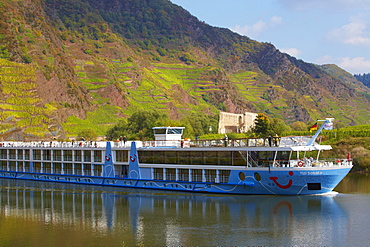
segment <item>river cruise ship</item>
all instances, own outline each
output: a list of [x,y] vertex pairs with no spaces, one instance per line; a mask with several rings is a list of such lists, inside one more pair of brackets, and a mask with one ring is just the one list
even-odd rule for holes
[[321,130],[326,126],[331,124],[332,119],[327,119],[314,135],[309,137],[299,136],[260,138],[254,138],[235,140],[185,140],[181,139],[184,127],[154,127],[155,141],[107,142],[4,142],[0,143],[0,178],[6,178],[67,183],[148,189],[168,190],[194,192],[253,195],[264,194],[291,195],[321,194],[332,191],[341,180],[345,177],[352,167],[351,157],[344,159],[321,159],[320,155],[323,151],[330,150],[332,146],[319,144],[315,141]]

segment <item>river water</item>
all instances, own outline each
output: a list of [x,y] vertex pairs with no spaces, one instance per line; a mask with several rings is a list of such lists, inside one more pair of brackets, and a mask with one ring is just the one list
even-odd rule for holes
[[279,246],[368,246],[370,242],[370,216],[369,212],[370,200],[370,176],[350,174],[340,184],[333,193],[321,196],[233,196],[162,192],[158,191],[118,189],[104,187],[49,183],[0,179],[0,246],[196,246],[238,246],[242,245]]

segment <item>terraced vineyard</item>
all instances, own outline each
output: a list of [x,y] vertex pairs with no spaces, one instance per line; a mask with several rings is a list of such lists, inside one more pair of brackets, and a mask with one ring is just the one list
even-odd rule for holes
[[58,130],[52,123],[52,114],[55,107],[50,104],[43,104],[37,92],[36,76],[34,67],[30,65],[21,64],[0,59],[0,81],[1,85],[0,112],[0,133],[4,134],[21,129],[26,134],[34,136],[43,136],[47,133],[57,134]]

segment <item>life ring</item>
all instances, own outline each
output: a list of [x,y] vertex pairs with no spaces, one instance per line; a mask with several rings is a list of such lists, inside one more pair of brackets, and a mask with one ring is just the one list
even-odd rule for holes
[[304,166],[304,162],[303,161],[299,161],[298,164],[299,167],[303,167]]

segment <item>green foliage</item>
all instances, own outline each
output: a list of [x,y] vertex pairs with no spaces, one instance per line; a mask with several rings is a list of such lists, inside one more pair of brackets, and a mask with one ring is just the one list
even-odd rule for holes
[[253,132],[257,134],[259,136],[267,136],[269,133],[269,120],[267,116],[265,114],[261,113],[259,113],[255,121],[255,125],[253,129]]
[[161,126],[168,126],[165,124],[170,121],[167,115],[164,114],[157,111],[139,110],[126,120],[122,120],[112,128],[107,131],[106,134],[108,140],[114,140],[119,138],[119,136],[126,136],[130,139],[138,139],[142,140],[149,139],[154,139],[153,130],[151,128]]
[[88,128],[83,130],[78,133],[78,136],[80,140],[83,139],[86,141],[94,141],[96,140],[98,136],[95,130],[93,129]]
[[293,123],[292,124],[291,126],[294,131],[306,131],[308,129],[308,125],[306,123],[299,121],[297,121]]

